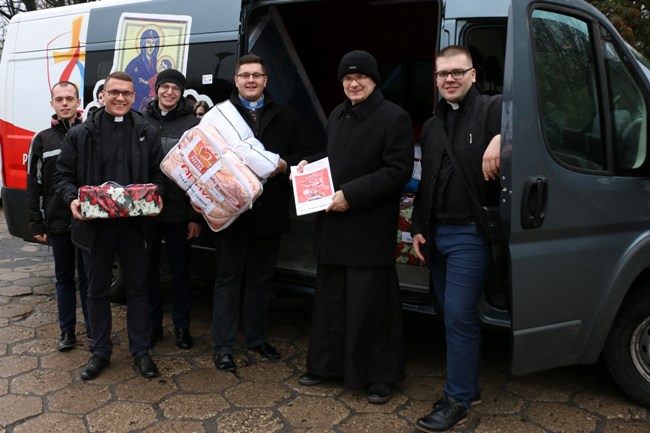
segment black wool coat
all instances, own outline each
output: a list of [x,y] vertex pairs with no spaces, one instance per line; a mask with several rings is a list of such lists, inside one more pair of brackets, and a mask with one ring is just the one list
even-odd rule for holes
[[[342,191],[350,207],[346,212],[319,212],[316,223],[315,242],[316,261],[321,264],[367,267],[387,266],[395,264],[396,244],[400,197],[403,186],[409,181],[413,167],[413,136],[411,118],[402,108],[386,100],[378,88],[366,100],[353,106],[348,99],[334,109],[328,118],[326,155],[329,159],[335,190]],[[310,161],[316,161],[323,154],[310,157]]]

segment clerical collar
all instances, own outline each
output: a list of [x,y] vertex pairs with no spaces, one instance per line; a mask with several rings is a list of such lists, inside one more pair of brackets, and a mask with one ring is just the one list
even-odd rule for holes
[[257,101],[250,101],[244,98],[240,95],[239,96],[240,101],[244,107],[250,110],[256,110],[261,108],[264,104],[264,95],[262,95],[261,99]]
[[461,104],[453,102],[448,102],[448,103],[454,111],[459,109]]
[[120,123],[124,121],[124,116],[115,116],[106,111],[105,110],[105,115],[106,115],[108,119],[116,123]]

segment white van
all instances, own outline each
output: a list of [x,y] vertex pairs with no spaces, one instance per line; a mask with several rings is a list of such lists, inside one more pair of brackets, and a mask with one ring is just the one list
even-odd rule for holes
[[[107,0],[19,15],[12,20],[0,65],[0,135],[4,175],[3,202],[10,233],[29,239],[25,205],[25,161],[31,135],[49,125],[49,86],[64,78],[80,83],[85,111],[96,105],[94,92],[105,76],[113,70],[131,70],[138,83],[138,101],[144,100],[155,72],[170,65],[188,76],[188,94],[215,103],[225,99],[233,87],[234,63],[242,53],[253,52],[265,58],[269,76],[269,89],[276,99],[298,113],[314,151],[323,147],[326,115],[343,97],[335,72],[341,55],[352,49],[366,49],[379,60],[383,95],[407,109],[413,121],[416,139],[437,99],[432,77],[436,51],[450,44],[462,44],[471,50],[481,92],[503,93],[502,158],[502,216],[510,243],[510,271],[486,290],[480,307],[483,324],[512,333],[513,373],[524,373],[571,364],[596,362],[603,352],[614,378],[632,398],[650,408],[650,156],[648,137],[648,109],[650,105],[650,71],[647,61],[631,51],[603,15],[581,0],[158,0]],[[278,287],[312,291],[315,266],[311,254],[311,219],[295,218],[291,235],[285,237],[277,275]],[[419,265],[398,264],[404,308],[431,313],[428,271]],[[211,271],[210,261],[196,260],[195,271]],[[153,38],[155,48],[147,55],[140,44]],[[196,249],[213,254],[209,238]],[[156,64],[155,69],[145,66],[145,59]]]

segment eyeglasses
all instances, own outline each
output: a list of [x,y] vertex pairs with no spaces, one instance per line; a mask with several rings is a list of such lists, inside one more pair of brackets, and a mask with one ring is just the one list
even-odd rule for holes
[[105,90],[103,91],[111,97],[112,98],[116,98],[120,96],[118,95],[122,95],[125,99],[127,99],[131,98],[134,94],[134,92],[132,91],[127,90],[123,91],[115,90]]
[[267,76],[265,75],[267,74],[259,73],[242,73],[235,75],[239,78],[240,78],[244,80],[248,80],[252,77],[255,80],[259,80]]
[[345,75],[341,80],[344,84],[348,85],[355,81],[360,84],[364,83],[364,82],[370,78],[370,77],[366,75],[361,74],[359,75],[354,75],[356,76],[350,75]]
[[467,72],[473,69],[473,67],[471,67],[464,70],[441,71],[437,72],[434,74],[437,80],[441,81],[446,80],[451,74],[451,76],[454,80],[458,80],[463,78],[466,72]]
[[178,86],[172,85],[165,85],[163,84],[158,88],[164,92],[166,92],[170,91],[176,94],[178,94],[182,91],[181,90]]

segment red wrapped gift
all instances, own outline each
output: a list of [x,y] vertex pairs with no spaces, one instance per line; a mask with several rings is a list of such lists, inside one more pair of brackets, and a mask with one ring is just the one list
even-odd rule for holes
[[158,187],[154,184],[134,184],[122,186],[114,182],[107,182],[98,186],[82,186],[79,190],[79,198],[81,205],[81,215],[88,218],[115,218],[141,216],[154,216],[160,213],[162,206],[162,201],[158,193]]
[[412,237],[410,231],[410,226],[411,222],[414,198],[414,194],[410,193],[406,193],[402,195],[400,203],[400,210],[398,230],[397,234],[396,263],[415,265],[421,265],[420,261],[414,253]]

